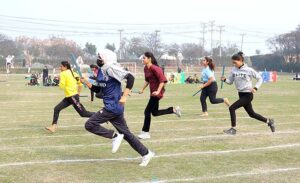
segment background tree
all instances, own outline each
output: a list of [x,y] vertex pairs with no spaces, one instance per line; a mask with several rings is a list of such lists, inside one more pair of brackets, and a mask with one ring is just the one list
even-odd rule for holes
[[86,42],[88,43],[85,44],[85,48],[82,50],[89,56],[95,56],[97,51],[97,49],[95,45],[91,43]]
[[111,44],[107,43],[105,47],[105,48],[110,50],[114,52],[116,49],[114,42],[113,44]]

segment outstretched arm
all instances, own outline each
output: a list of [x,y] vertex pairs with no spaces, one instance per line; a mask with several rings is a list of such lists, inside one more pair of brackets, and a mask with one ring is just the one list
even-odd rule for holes
[[232,72],[231,72],[228,78],[226,78],[223,76],[222,75],[221,80],[228,84],[231,84],[229,85],[233,84],[234,80],[234,76]]
[[85,84],[90,90],[96,93],[100,92],[101,88],[100,86],[96,86],[91,84],[89,81],[82,77],[83,78],[80,78],[81,83]]

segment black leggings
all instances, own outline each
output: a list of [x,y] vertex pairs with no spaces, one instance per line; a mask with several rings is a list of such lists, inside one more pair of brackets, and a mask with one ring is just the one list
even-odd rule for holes
[[211,103],[213,104],[224,103],[224,99],[222,98],[216,98],[216,96],[218,89],[217,84],[216,82],[212,82],[209,86],[203,88],[201,93],[200,100],[202,108],[203,113],[204,112],[207,112],[207,109],[206,98],[209,97]]
[[144,120],[144,125],[142,129],[142,131],[147,132],[149,132],[150,128],[151,118],[151,113],[154,116],[158,116],[163,115],[170,114],[174,113],[173,108],[174,107],[170,107],[166,109],[161,110],[157,110],[159,109],[159,100],[161,100],[157,97],[151,96],[147,105],[144,112],[145,117]]
[[73,96],[64,98],[59,104],[55,106],[54,111],[53,120],[52,124],[57,124],[58,119],[60,111],[65,108],[71,105],[72,105],[77,112],[78,112],[81,117],[89,117],[93,115],[95,113],[93,112],[86,111],[86,110],[82,104],[81,104],[79,100],[79,96],[78,94]]
[[264,117],[259,114],[255,113],[252,107],[251,101],[253,100],[253,93],[245,93],[239,92],[239,100],[238,100],[229,107],[230,114],[231,118],[231,123],[232,127],[235,127],[236,125],[236,117],[235,110],[241,107],[245,107],[244,108],[248,114],[251,118],[254,118],[265,123],[267,122],[267,118]]

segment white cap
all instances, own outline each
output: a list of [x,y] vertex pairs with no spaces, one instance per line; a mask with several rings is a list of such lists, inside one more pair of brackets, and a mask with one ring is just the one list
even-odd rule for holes
[[110,64],[117,63],[117,57],[116,53],[115,53],[112,51],[108,49],[103,49],[98,52],[100,53],[98,53],[103,60],[104,62],[104,64]]

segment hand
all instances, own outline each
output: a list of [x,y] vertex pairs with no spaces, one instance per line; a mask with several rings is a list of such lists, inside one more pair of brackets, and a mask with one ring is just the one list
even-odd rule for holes
[[252,89],[252,93],[256,93],[257,90],[254,88]]
[[87,84],[88,81],[83,77],[81,77],[80,80],[81,83],[86,84]]
[[221,81],[225,81],[226,79],[223,75],[221,78]]
[[120,104],[124,106],[127,100],[127,97],[123,96],[122,96],[120,100],[119,99]]
[[159,95],[160,92],[156,91],[155,91],[151,94],[155,96]]
[[201,85],[198,87],[201,91],[204,87],[204,85]]
[[145,91],[143,90],[139,90],[139,92],[137,93],[141,94]]

